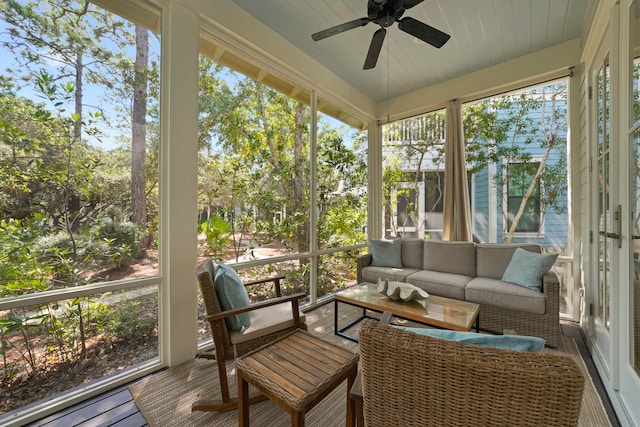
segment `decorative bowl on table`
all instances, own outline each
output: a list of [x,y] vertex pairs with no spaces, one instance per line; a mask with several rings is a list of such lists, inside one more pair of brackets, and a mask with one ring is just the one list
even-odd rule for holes
[[400,300],[407,302],[414,300],[425,300],[429,295],[427,292],[411,284],[405,282],[393,281],[378,279],[377,288],[378,292],[394,300]]

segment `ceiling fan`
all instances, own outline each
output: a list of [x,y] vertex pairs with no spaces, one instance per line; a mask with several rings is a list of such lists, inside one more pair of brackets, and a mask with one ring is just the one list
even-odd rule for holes
[[425,0],[368,0],[367,7],[367,16],[332,27],[312,34],[312,40],[318,41],[352,29],[366,25],[372,21],[382,27],[374,33],[366,58],[363,69],[371,69],[375,67],[386,35],[386,28],[397,22],[399,29],[437,48],[442,47],[451,36],[443,32],[411,17],[407,17],[400,19],[406,10],[415,6]]

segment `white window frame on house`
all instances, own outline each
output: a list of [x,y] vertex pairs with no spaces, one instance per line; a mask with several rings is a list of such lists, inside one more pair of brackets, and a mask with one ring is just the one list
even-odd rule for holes
[[[444,194],[443,190],[445,175],[445,170],[435,169],[437,170],[431,170],[423,171],[423,182],[424,194],[423,198],[424,202],[423,216],[425,217],[425,228],[424,233],[428,234],[433,236],[434,233],[439,233],[440,238],[441,238],[443,230],[442,228],[437,229],[433,228],[427,228],[426,222],[429,215],[434,214],[439,214],[443,217],[444,203]],[[441,187],[440,189],[442,193],[442,199],[440,200],[441,210],[427,213],[427,206],[426,199],[429,188],[427,184],[426,174],[437,174],[440,180]]]
[[[513,235],[519,238],[541,238],[545,236],[545,214],[544,209],[540,209],[539,214],[540,218],[539,223],[539,228],[537,232],[529,231],[516,231]],[[540,163],[542,159],[542,156],[531,156],[530,160],[527,162],[503,160],[503,167],[502,169],[503,179],[505,178],[507,166],[511,164],[534,163]],[[508,188],[508,184],[505,179],[502,190],[502,200],[503,212],[508,213],[508,203],[509,197]],[[503,215],[502,228],[503,237],[509,234],[509,222],[507,217]],[[539,193],[538,198],[540,201],[543,197],[545,192],[544,181],[540,178],[539,187]]]
[[[391,196],[395,202],[395,208],[393,214],[393,220],[395,224],[396,233],[417,233],[418,237],[423,238],[426,231],[424,226],[425,216],[425,203],[424,199],[425,185],[424,181],[418,183],[417,193],[415,197],[418,204],[418,217],[414,226],[402,227],[399,222],[397,213],[398,211],[398,191],[397,189],[393,190]],[[414,190],[415,184],[412,182],[402,182],[397,185],[398,189]]]

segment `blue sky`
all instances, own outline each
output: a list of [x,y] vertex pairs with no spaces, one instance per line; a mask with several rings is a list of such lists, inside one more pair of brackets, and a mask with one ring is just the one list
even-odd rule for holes
[[[124,140],[130,139],[130,123],[119,129],[116,125],[119,115],[117,110],[118,106],[113,101],[108,99],[108,89],[103,85],[92,83],[84,79],[83,96],[83,108],[85,112],[95,112],[101,109],[107,120],[96,123],[102,134],[100,142],[94,138],[87,139],[90,143],[105,150],[110,150],[122,146]],[[29,68],[21,66],[14,53],[4,45],[11,40],[7,32],[9,26],[4,20],[0,20],[0,74],[12,77],[15,85],[18,89],[17,94],[38,102],[45,102],[47,108],[54,109],[52,105],[42,98],[36,89],[35,78],[29,77],[42,70],[52,75],[56,76],[60,74],[61,66],[52,60],[42,64],[36,64]],[[106,49],[123,53],[133,61],[135,57],[135,47],[131,45],[124,50],[117,47],[111,41],[103,40],[102,44]],[[159,60],[160,40],[150,32],[149,41],[149,58]],[[70,113],[74,108],[71,101],[61,107]],[[60,84],[73,83],[73,77],[60,79]],[[52,52],[41,50],[44,56]],[[133,32],[133,26],[127,26],[128,30]],[[88,62],[91,58],[85,57],[84,61]]]
[[[103,112],[106,119],[96,123],[102,135],[100,140],[93,138],[88,139],[89,143],[105,150],[109,150],[123,146],[130,140],[130,120],[118,113],[118,106],[108,98],[109,91],[105,86],[89,82],[84,78],[83,97],[83,104],[84,112],[93,112],[98,111],[98,106]],[[36,90],[35,79],[28,77],[43,70],[55,76],[60,75],[61,71],[61,66],[53,61],[42,64],[35,64],[29,69],[20,65],[15,56],[4,44],[11,41],[7,31],[9,26],[0,18],[0,74],[12,77],[18,89],[17,94],[41,103],[45,101]],[[113,42],[103,39],[102,44],[105,48],[114,52],[124,53],[132,62],[135,57],[135,47],[131,45],[124,49],[119,48]],[[150,31],[149,36],[149,59],[159,61],[160,39]],[[334,128],[344,127],[345,124],[323,114],[320,119]],[[222,77],[232,88],[236,85],[238,80],[234,73],[223,72]],[[63,106],[67,112],[72,112],[74,107],[72,101]],[[73,76],[60,80],[60,84],[69,82],[73,83]],[[48,52],[42,50],[43,56],[50,56]],[[351,145],[349,138],[345,137],[345,143]],[[133,34],[133,26],[129,25],[128,30]],[[117,126],[117,119],[120,118],[121,126]],[[89,62],[90,58],[86,57],[84,62]],[[47,105],[51,110],[54,106]],[[129,99],[123,102],[131,102]]]

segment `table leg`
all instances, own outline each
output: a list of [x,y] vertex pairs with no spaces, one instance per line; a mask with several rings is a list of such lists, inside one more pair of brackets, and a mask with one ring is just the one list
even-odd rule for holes
[[305,423],[305,412],[304,410],[302,411],[293,411],[291,415],[291,423],[292,427],[304,427]]
[[241,372],[237,372],[238,392],[238,425],[241,427],[249,427],[249,385],[247,381],[242,376]]
[[347,380],[347,389],[346,398],[347,402],[346,427],[355,427],[356,423],[355,419],[356,415],[355,406],[355,402],[352,398],[351,400],[350,391],[352,388],[354,382],[357,375],[357,365],[356,363],[349,373]]
[[338,301],[334,299],[334,331],[335,335],[339,335],[338,318]]
[[479,333],[480,331],[479,324],[480,318],[480,314],[477,315],[475,322],[475,329],[476,333]]

